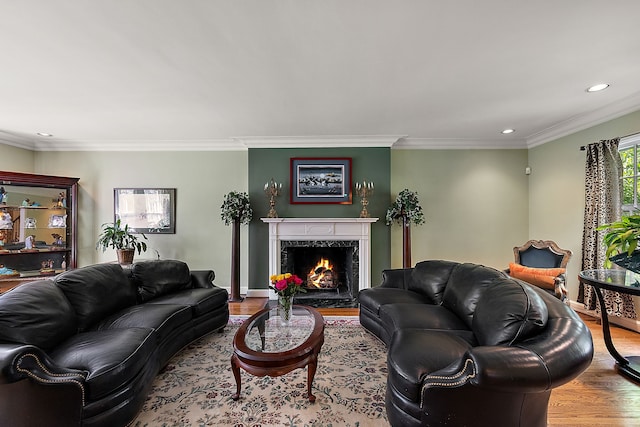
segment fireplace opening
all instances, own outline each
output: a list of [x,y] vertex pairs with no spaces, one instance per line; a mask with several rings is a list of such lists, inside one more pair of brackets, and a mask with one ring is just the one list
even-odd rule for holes
[[306,288],[311,290],[326,289],[338,289],[339,281],[339,277],[331,260],[322,257],[318,263],[308,272],[305,284]]
[[351,289],[352,283],[352,256],[350,248],[320,247],[296,247],[294,248],[289,248],[293,259],[292,269],[294,273],[303,279],[303,285],[307,291],[330,291],[347,292]]
[[294,299],[296,303],[321,307],[340,306],[345,307],[352,306],[357,300],[359,253],[358,241],[281,241],[281,271],[291,272],[301,278],[306,292],[297,294]]

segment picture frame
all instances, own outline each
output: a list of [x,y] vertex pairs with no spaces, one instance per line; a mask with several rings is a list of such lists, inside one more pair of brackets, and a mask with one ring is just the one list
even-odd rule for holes
[[133,233],[156,234],[175,234],[175,216],[176,208],[175,204],[176,188],[114,188],[114,220],[120,219],[123,226],[127,224]]
[[290,199],[290,204],[352,204],[352,179],[351,175],[352,165],[352,158],[314,157],[295,157],[290,159],[290,176],[291,180]]

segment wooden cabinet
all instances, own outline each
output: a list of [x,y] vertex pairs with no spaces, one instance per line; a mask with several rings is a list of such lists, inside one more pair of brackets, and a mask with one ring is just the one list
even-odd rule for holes
[[0,171],[0,292],[4,292],[22,282],[36,280],[54,275],[77,266],[77,204],[78,178],[39,175]]

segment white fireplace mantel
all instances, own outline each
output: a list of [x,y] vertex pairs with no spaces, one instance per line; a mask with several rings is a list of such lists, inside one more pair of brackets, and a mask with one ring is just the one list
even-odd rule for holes
[[[379,218],[261,218],[261,220],[269,225],[269,276],[280,274],[281,262],[281,240],[299,241],[308,240],[312,241],[325,240],[357,240],[359,244],[359,290],[370,287],[371,253],[371,224],[376,222]],[[276,292],[270,292],[270,299],[276,299]]]

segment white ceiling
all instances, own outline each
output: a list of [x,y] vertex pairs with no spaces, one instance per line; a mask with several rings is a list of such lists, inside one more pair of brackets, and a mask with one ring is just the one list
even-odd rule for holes
[[[243,149],[247,147],[336,145],[455,148],[531,147],[640,108],[640,0],[415,0],[106,0],[0,0],[0,142],[36,150]],[[590,94],[584,89],[600,81],[612,84],[608,90]],[[501,129],[515,127],[516,133],[502,136]],[[37,137],[36,132],[49,132],[53,137]]]

